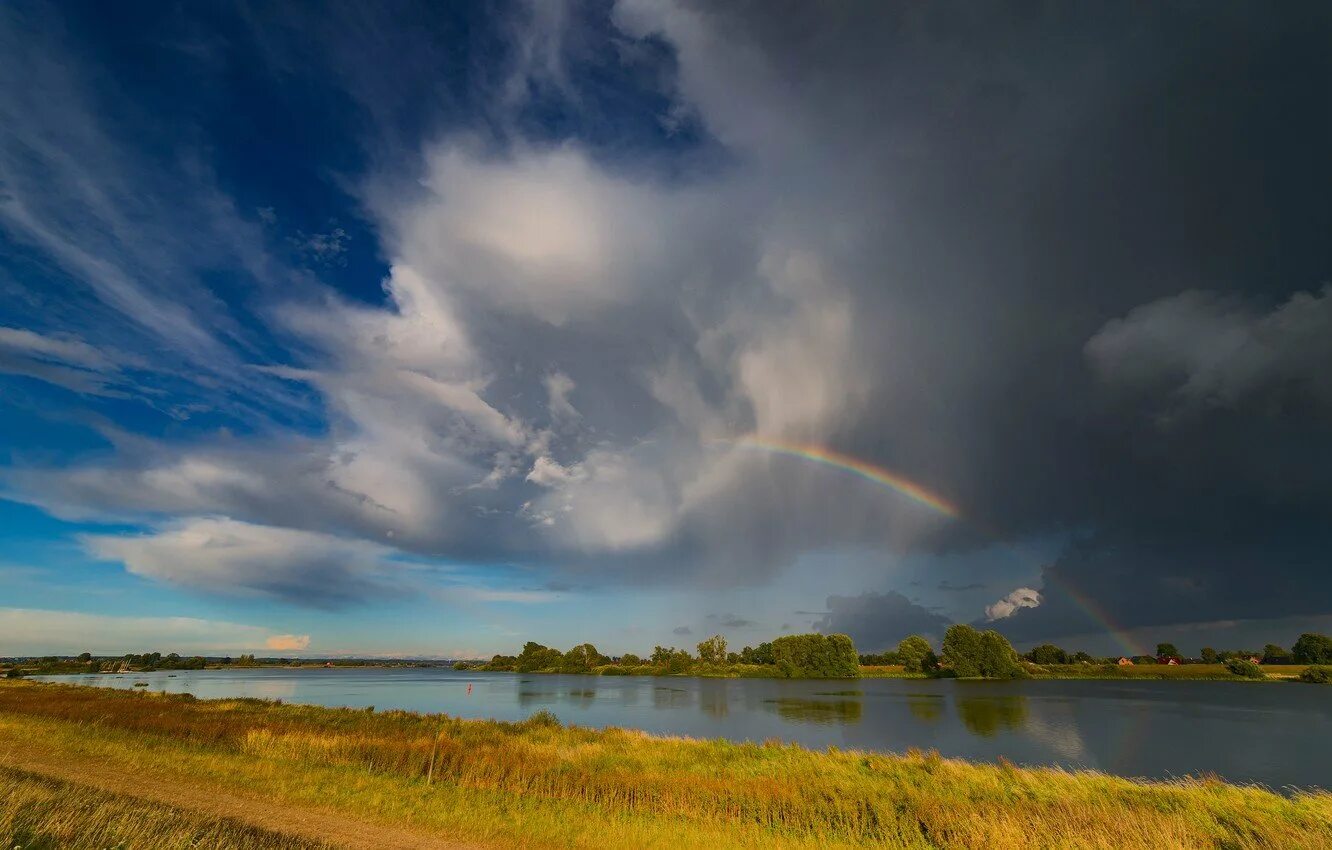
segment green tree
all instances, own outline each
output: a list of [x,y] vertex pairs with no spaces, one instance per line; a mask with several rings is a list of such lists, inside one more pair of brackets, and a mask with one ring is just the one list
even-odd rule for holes
[[1167,643],[1158,643],[1156,650],[1156,654],[1157,658],[1170,658],[1172,657],[1177,658],[1182,655],[1173,643],[1165,642]]
[[588,642],[574,647],[562,655],[559,665],[560,672],[566,673],[587,673],[593,667],[604,663],[605,659],[601,656],[593,645]]
[[760,665],[770,665],[775,663],[772,650],[772,643],[760,643],[757,648],[745,647],[741,650],[740,655],[741,663]]
[[1294,645],[1292,654],[1295,662],[1301,664],[1332,664],[1332,637],[1317,633],[1303,633]]
[[974,628],[966,624],[954,624],[947,629],[942,646],[942,663],[951,668],[956,676],[962,678],[973,678],[982,676],[979,660],[981,655],[981,635]]
[[92,656],[90,652],[82,652],[77,658],[78,661],[86,663],[90,662],[92,660]]
[[906,672],[918,673],[937,665],[937,658],[930,644],[923,636],[913,635],[904,639],[899,643],[896,653],[899,661],[903,666]]
[[839,634],[826,635],[810,634],[784,636],[772,641],[772,650],[775,661],[782,675],[788,678],[858,678],[860,674],[858,657],[853,643],[848,636]]
[[1220,661],[1217,651],[1211,647],[1203,647],[1200,652],[1200,658],[1203,664],[1216,664]]
[[628,667],[633,666],[638,666],[643,663],[641,658],[632,653],[627,653],[620,657],[619,665]]
[[516,668],[517,672],[532,672],[540,670],[557,669],[562,665],[563,655],[558,650],[530,641],[525,644],[517,659]]
[[699,660],[705,663],[716,664],[722,664],[726,662],[727,648],[727,643],[724,637],[719,634],[700,642],[697,646]]
[[1293,654],[1288,650],[1276,644],[1267,644],[1264,649],[1262,660],[1263,664],[1288,664],[1293,663]]
[[981,657],[980,661],[981,673],[985,678],[1014,678],[1024,675],[1018,654],[1003,635],[993,630],[987,630],[981,634]]
[[650,663],[655,666],[664,667],[668,673],[677,674],[686,672],[692,664],[693,659],[687,651],[669,647],[656,646],[650,659]]
[[1069,660],[1068,654],[1062,649],[1055,645],[1047,643],[1035,647],[1027,653],[1026,658],[1033,663],[1042,665],[1059,664],[1066,664]]

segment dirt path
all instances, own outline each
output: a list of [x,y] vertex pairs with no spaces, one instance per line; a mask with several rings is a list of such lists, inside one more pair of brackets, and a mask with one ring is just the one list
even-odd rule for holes
[[340,813],[295,807],[261,797],[237,794],[220,789],[185,786],[175,781],[142,773],[127,778],[124,772],[103,764],[80,762],[76,765],[14,742],[7,742],[0,750],[0,763],[67,781],[211,815],[227,817],[270,830],[358,850],[481,850],[482,846],[447,840],[431,834],[357,820]]

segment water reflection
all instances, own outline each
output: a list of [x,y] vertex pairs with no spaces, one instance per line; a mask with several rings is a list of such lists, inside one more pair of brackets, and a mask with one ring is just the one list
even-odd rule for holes
[[863,707],[859,700],[840,699],[836,700],[821,700],[791,697],[765,700],[765,706],[785,719],[802,723],[837,724],[858,723],[862,716]]
[[675,708],[687,706],[691,702],[690,693],[682,688],[662,686],[655,686],[653,692],[654,707],[659,709],[668,708]]
[[700,688],[700,709],[715,718],[726,718],[730,712],[730,693],[728,680],[721,679],[719,680],[702,680]]
[[517,694],[518,704],[525,708],[534,706],[549,705],[557,704],[559,702],[558,693],[553,691],[531,690],[519,690]]
[[1021,728],[1026,721],[1028,711],[1026,697],[1011,695],[997,695],[982,697],[964,697],[957,700],[958,712],[965,726],[973,733],[982,737],[992,737],[1000,731],[1015,731]]
[[937,722],[943,716],[944,702],[942,694],[908,694],[907,699],[907,706],[910,713],[916,719],[931,723]]

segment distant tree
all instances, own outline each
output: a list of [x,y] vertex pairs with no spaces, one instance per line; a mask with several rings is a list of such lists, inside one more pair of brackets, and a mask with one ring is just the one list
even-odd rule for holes
[[1203,664],[1216,664],[1220,661],[1217,651],[1211,647],[1203,647],[1200,652],[1200,658]]
[[1156,649],[1156,658],[1180,658],[1181,654],[1174,644],[1168,643],[1158,643]]
[[640,657],[631,653],[627,653],[620,657],[619,663],[623,666],[638,666],[643,663]]
[[979,662],[981,651],[980,633],[967,624],[955,624],[947,629],[942,643],[942,662],[952,669],[955,675],[961,678],[973,678],[982,676]]
[[1084,651],[1079,651],[1071,657],[1072,663],[1085,664],[1089,664],[1095,661],[1094,657]]
[[860,663],[865,666],[898,665],[904,663],[900,655],[896,650],[874,653],[861,654],[859,657]]
[[980,663],[982,675],[987,678],[1015,678],[1025,674],[1019,662],[1019,656],[1006,638],[997,631],[987,630],[981,634],[981,656]]
[[16,665],[8,669],[6,673],[6,678],[11,679],[15,679],[22,678],[23,673]]
[[667,673],[685,673],[692,664],[693,659],[687,651],[669,647],[656,646],[650,659],[652,665],[666,668]]
[[1294,661],[1301,664],[1332,664],[1332,637],[1317,633],[1303,633],[1294,645],[1292,654]]
[[1262,659],[1263,664],[1277,664],[1277,665],[1293,663],[1293,656],[1292,652],[1276,644],[1267,644],[1264,648]]
[[913,635],[904,639],[899,643],[896,653],[899,661],[907,672],[918,673],[937,666],[937,658],[930,644],[923,636]]
[[1026,654],[1026,658],[1033,663],[1043,665],[1068,663],[1068,654],[1058,646],[1048,643],[1036,646]]
[[522,650],[517,658],[516,668],[517,672],[532,672],[542,670],[557,669],[561,667],[564,656],[559,650],[547,647],[538,643],[530,641],[525,643]]
[[698,657],[703,663],[722,664],[726,662],[727,648],[727,643],[723,635],[715,635],[697,644]]
[[740,663],[760,665],[770,665],[775,663],[772,650],[772,643],[760,643],[757,648],[745,647],[740,652]]
[[78,661],[86,663],[92,660],[92,656],[90,652],[82,652],[77,658]]
[[559,665],[560,672],[569,673],[588,673],[592,667],[603,664],[606,659],[600,654],[591,643],[585,643],[572,648],[562,656]]
[[952,668],[955,675],[962,678],[1014,678],[1023,675],[1018,655],[1006,638],[996,631],[991,630],[981,633],[967,624],[954,624],[945,633],[943,648],[944,663]]
[[827,635],[814,633],[784,636],[772,641],[772,650],[775,661],[782,675],[788,678],[858,678],[860,674],[858,658],[853,642],[848,636],[839,634]]

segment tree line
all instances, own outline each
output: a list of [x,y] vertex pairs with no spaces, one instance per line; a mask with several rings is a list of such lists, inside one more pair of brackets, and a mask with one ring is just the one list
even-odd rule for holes
[[712,674],[793,678],[855,678],[860,676],[859,660],[851,638],[841,634],[827,635],[813,633],[783,636],[755,647],[746,646],[738,652],[729,651],[725,636],[715,635],[699,643],[695,653],[673,647],[657,646],[645,657],[630,653],[615,657],[603,655],[590,643],[580,644],[565,652],[529,640],[517,656],[496,655],[482,665],[459,661],[458,668],[529,673],[556,673],[616,675],[657,675]]
[[[1332,637],[1316,633],[1304,633],[1289,650],[1277,644],[1267,644],[1261,651],[1241,649],[1221,650],[1204,646],[1197,657],[1185,657],[1173,643],[1163,642],[1157,645],[1155,655],[1135,655],[1128,658],[1138,664],[1167,663],[1172,659],[1179,663],[1223,664],[1236,659],[1248,661],[1255,658],[1263,665],[1297,664],[1302,665],[1332,664]],[[927,672],[936,667],[952,666],[950,662],[937,656],[927,640],[920,636],[912,636],[903,640],[895,650],[859,655],[860,663],[868,666],[901,665],[909,672]],[[1116,663],[1121,656],[1095,656],[1083,651],[1071,652],[1051,643],[1043,643],[1020,655],[1020,659],[1037,665],[1097,664]],[[954,637],[954,642],[969,647],[977,647],[976,640],[966,630],[976,631],[969,626],[954,626],[948,630]],[[991,654],[998,652],[997,633],[985,632],[994,636],[988,638]],[[946,635],[945,647],[950,643]]]

